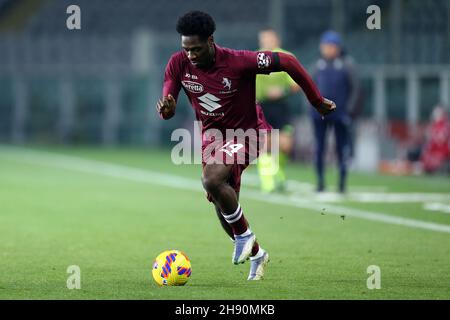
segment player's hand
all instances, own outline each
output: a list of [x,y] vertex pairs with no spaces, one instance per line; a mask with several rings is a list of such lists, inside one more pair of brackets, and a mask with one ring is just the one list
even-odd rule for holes
[[161,115],[164,119],[168,119],[172,117],[175,113],[176,103],[176,101],[173,96],[169,94],[169,95],[158,100],[156,107],[157,112],[161,114]]
[[328,99],[324,98],[322,103],[317,107],[316,108],[317,110],[322,116],[323,117],[334,111],[336,108],[336,106],[334,102]]

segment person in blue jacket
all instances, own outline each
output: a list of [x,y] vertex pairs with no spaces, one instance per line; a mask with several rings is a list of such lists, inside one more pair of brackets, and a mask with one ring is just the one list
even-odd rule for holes
[[342,39],[339,33],[330,30],[322,34],[320,41],[320,50],[321,56],[316,62],[313,73],[313,78],[319,89],[324,95],[336,102],[336,111],[325,119],[314,113],[311,114],[315,135],[315,166],[317,178],[317,192],[325,191],[324,168],[324,157],[326,149],[326,133],[331,127],[334,131],[339,172],[338,187],[339,192],[344,193],[346,189],[347,168],[349,159],[352,152],[351,125],[351,117],[350,115],[354,113],[358,99],[359,87],[359,82],[356,75],[354,63],[351,57],[344,53]]

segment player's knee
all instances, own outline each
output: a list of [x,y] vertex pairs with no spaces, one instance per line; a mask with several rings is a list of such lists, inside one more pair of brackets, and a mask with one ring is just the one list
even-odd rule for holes
[[223,183],[223,181],[217,177],[216,176],[208,175],[203,175],[202,178],[202,182],[204,189],[210,193],[212,193],[214,194],[220,187]]
[[211,194],[210,194],[206,191],[205,190],[205,195],[206,199],[210,202],[213,202],[214,204],[214,199],[213,199]]

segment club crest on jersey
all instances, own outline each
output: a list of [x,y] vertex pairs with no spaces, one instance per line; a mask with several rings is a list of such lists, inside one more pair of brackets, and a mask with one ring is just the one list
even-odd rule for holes
[[185,89],[193,93],[199,93],[203,92],[204,88],[202,87],[204,86],[199,83],[195,82],[192,81],[185,80],[181,81]]
[[231,80],[227,79],[229,78],[223,77],[223,79],[222,84],[223,84],[225,89],[230,90],[231,90]]
[[257,54],[257,62],[258,68],[262,69],[263,68],[268,68],[270,64],[271,61],[269,56],[265,53],[263,52],[261,52]]

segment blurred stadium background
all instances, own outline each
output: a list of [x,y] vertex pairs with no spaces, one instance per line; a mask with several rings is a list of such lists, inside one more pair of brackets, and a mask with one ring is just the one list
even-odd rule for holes
[[[448,107],[450,94],[449,68],[450,60],[450,3],[445,0],[380,0],[376,1],[314,0],[185,1],[181,0],[161,1],[80,0],[75,3],[81,7],[81,30],[67,30],[66,25],[66,9],[73,1],[57,0],[0,0],[0,140],[4,142],[163,146],[167,144],[173,128],[192,127],[193,113],[184,98],[177,117],[165,124],[156,117],[152,108],[160,94],[163,69],[171,53],[179,49],[179,39],[174,27],[177,17],[191,9],[205,9],[217,20],[216,41],[223,46],[242,49],[257,49],[257,31],[266,26],[273,26],[282,35],[283,46],[294,53],[309,68],[318,57],[318,41],[322,31],[332,28],[342,33],[347,51],[355,58],[362,83],[361,99],[356,131],[356,152],[353,167],[360,170],[377,171],[382,160],[406,160],[409,151],[422,144],[433,107],[440,103]],[[290,106],[296,115],[297,133],[295,159],[310,162],[312,155],[312,133],[306,111],[309,107],[301,94],[290,99]],[[382,30],[366,29],[366,8],[372,4],[379,5],[382,15]]]
[[[410,175],[415,169],[407,161],[410,151],[423,144],[433,108],[440,103],[448,109],[450,97],[450,0],[245,0],[241,1],[159,0],[0,0],[0,299],[130,299],[449,299],[450,231],[450,187],[448,176],[380,176],[379,171]],[[312,131],[306,101],[301,93],[290,98],[289,103],[296,116],[296,162],[287,168],[288,185],[285,194],[260,194],[254,166],[245,171],[241,199],[249,221],[273,259],[264,282],[245,284],[248,264],[236,267],[229,264],[233,245],[222,232],[210,204],[203,198],[199,166],[177,166],[170,161],[170,135],[174,129],[184,127],[192,130],[194,115],[183,93],[174,119],[161,122],[153,107],[161,93],[163,70],[171,53],[180,49],[180,39],[175,30],[176,18],[192,8],[209,12],[217,21],[216,41],[223,46],[242,49],[258,49],[257,34],[262,27],[272,26],[282,35],[284,48],[293,52],[309,69],[319,55],[318,44],[321,33],[330,27],[342,33],[347,51],[355,58],[362,81],[362,100],[355,131],[356,148],[348,191],[344,196],[332,192],[321,195],[314,192]],[[193,275],[187,287],[162,290],[151,285],[150,270],[154,256],[172,247],[185,251],[192,261]],[[381,8],[382,30],[366,29],[366,8],[373,3]],[[74,264],[82,268],[82,290],[67,290],[67,267]],[[366,285],[369,265],[379,265],[382,271],[382,290],[370,290]],[[81,30],[66,29],[67,7],[76,3],[81,9]],[[327,170],[327,181],[336,181],[336,170]],[[333,163],[333,151],[327,159]]]

